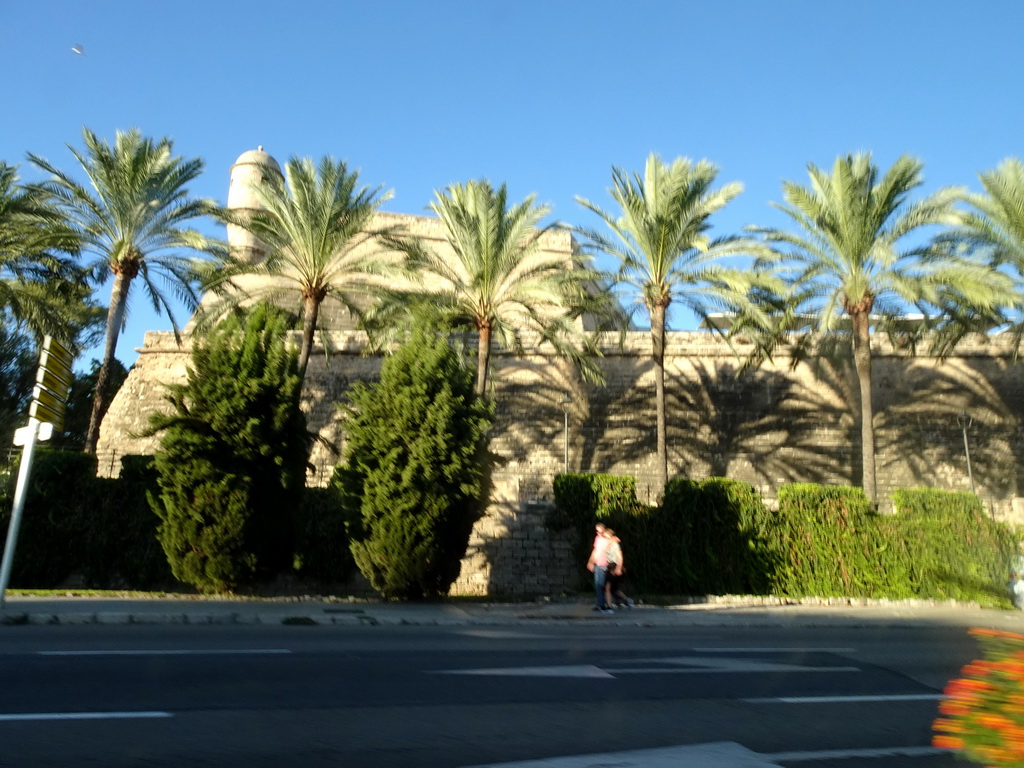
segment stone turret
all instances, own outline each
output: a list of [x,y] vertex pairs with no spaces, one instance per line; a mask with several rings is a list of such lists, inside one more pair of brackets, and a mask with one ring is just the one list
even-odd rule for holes
[[[260,146],[255,150],[249,150],[240,155],[230,170],[230,179],[227,203],[228,208],[237,211],[257,209],[261,207],[253,188],[264,181],[269,173],[276,174],[279,179],[283,176],[277,161]],[[267,249],[256,237],[241,227],[229,223],[227,230],[227,238],[232,251],[241,257],[256,263],[265,253]]]

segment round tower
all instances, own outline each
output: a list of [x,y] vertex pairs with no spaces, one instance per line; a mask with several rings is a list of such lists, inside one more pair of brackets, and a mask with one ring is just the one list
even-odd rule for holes
[[[249,210],[261,208],[253,187],[264,182],[269,174],[276,174],[278,179],[282,179],[282,173],[277,161],[260,146],[255,150],[249,150],[240,155],[230,170],[230,181],[226,207],[233,210]],[[240,226],[229,224],[227,228],[227,237],[230,250],[239,258],[255,263],[265,254],[266,248],[256,237]]]

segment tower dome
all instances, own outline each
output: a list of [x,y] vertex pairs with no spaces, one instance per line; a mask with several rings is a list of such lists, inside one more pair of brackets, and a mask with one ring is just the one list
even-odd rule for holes
[[[243,152],[231,168],[227,207],[235,210],[256,209],[261,207],[253,188],[262,183],[271,173],[281,179],[282,175],[280,167],[276,160],[260,146],[256,149]],[[265,253],[265,247],[250,233],[240,226],[228,224],[227,235],[229,246],[240,257],[256,261]]]

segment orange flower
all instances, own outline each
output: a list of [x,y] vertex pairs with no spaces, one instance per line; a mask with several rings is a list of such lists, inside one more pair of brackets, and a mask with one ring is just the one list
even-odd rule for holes
[[997,731],[1002,731],[1014,725],[1006,717],[996,714],[984,713],[977,718],[977,722],[984,728]]
[[1010,632],[985,628],[972,628],[969,633],[977,637],[988,637],[1018,641],[1024,644],[1024,635]]
[[952,716],[963,716],[968,714],[972,709],[961,701],[948,699],[945,699],[940,702],[939,711],[942,714]]
[[966,729],[963,724],[957,721],[944,718],[938,718],[933,723],[932,730],[941,731],[945,731],[951,733],[965,733]]
[[957,750],[962,750],[964,747],[964,742],[962,738],[945,735],[934,735],[932,742],[933,746],[944,749]]

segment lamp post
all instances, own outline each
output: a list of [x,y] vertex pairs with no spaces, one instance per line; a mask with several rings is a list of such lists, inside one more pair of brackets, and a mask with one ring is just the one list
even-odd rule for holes
[[973,478],[967,430],[973,424],[973,418],[968,416],[965,410],[957,418],[957,424],[961,427],[962,431],[966,461],[970,484],[972,493],[975,493],[975,486]]
[[563,438],[564,460],[564,474],[568,474],[568,443],[569,439],[568,418],[569,407],[572,401],[568,393],[564,393],[561,403],[564,415],[564,434]]

